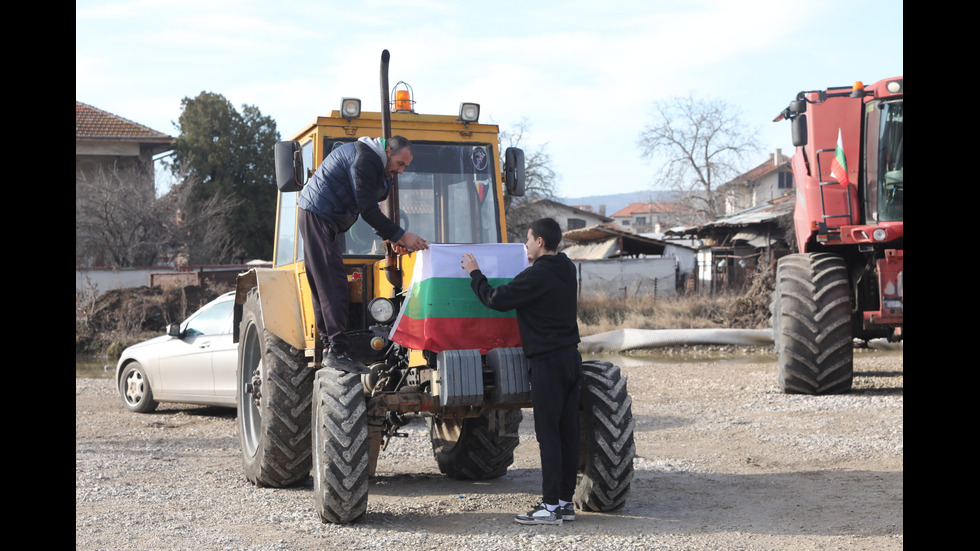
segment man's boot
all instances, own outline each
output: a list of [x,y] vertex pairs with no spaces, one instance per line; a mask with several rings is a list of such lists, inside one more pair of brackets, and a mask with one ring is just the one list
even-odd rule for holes
[[370,369],[366,366],[355,360],[348,353],[344,352],[339,353],[332,349],[324,350],[323,366],[353,374],[362,375],[370,373]]

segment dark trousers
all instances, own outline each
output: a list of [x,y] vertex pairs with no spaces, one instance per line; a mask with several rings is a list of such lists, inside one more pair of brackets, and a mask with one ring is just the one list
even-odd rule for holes
[[346,333],[350,298],[346,270],[342,260],[345,247],[344,233],[336,231],[331,223],[317,215],[304,209],[298,209],[298,226],[303,239],[305,270],[310,289],[316,327],[321,341],[325,348],[329,347],[340,353],[349,351],[349,342]]
[[582,362],[580,353],[574,345],[529,360],[532,398],[536,435],[540,450],[543,502],[556,505],[559,499],[572,502],[577,476],[580,447],[579,398],[582,381]]

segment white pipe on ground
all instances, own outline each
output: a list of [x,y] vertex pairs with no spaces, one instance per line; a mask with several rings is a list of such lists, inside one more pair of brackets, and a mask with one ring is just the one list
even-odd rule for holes
[[581,351],[590,353],[601,352],[622,352],[630,350],[670,346],[703,344],[716,345],[768,346],[773,344],[773,329],[754,330],[740,329],[680,329],[658,330],[622,329],[589,336],[582,338],[579,347]]

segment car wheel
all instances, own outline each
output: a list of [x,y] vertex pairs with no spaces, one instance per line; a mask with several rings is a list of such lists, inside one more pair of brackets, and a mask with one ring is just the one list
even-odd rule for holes
[[138,362],[131,362],[125,368],[119,381],[119,391],[125,407],[132,412],[147,413],[156,409],[158,402],[154,400],[150,384],[142,367]]

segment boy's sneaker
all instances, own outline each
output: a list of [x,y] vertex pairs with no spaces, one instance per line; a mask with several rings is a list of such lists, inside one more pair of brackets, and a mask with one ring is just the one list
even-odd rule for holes
[[575,512],[573,503],[569,503],[559,507],[563,521],[575,521]]
[[370,373],[370,371],[366,366],[355,360],[347,353],[337,353],[331,350],[324,355],[323,366],[353,374],[362,375]]
[[549,525],[562,525],[563,517],[560,507],[553,511],[549,511],[543,502],[525,514],[520,514],[516,516],[515,521],[520,524],[529,525],[538,525],[542,524]]

